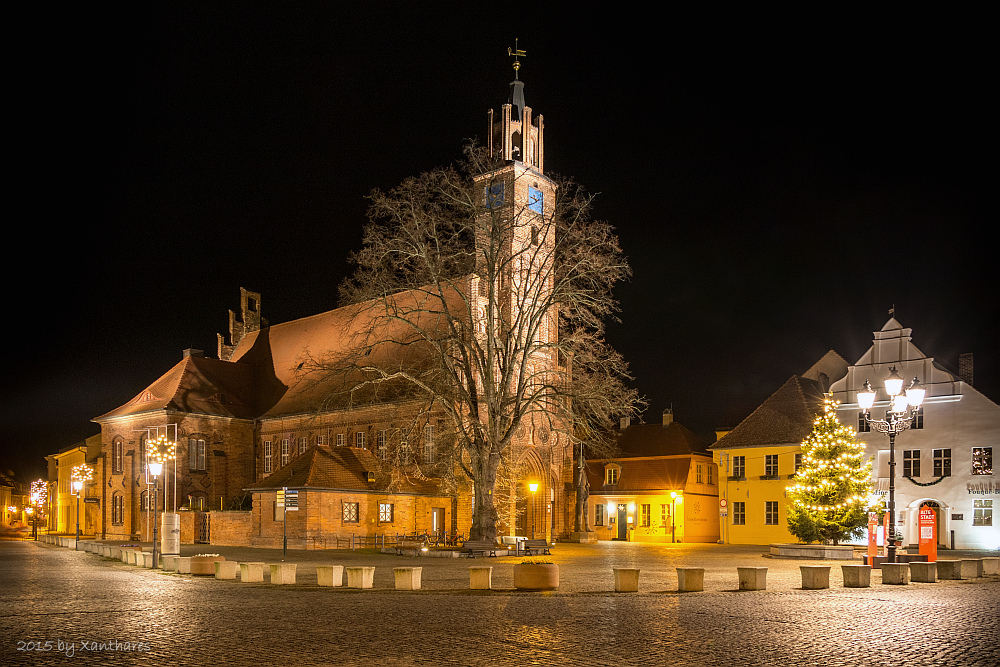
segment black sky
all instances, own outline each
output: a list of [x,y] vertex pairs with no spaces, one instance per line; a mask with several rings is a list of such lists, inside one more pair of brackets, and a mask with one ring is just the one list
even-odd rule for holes
[[200,3],[141,9],[131,15],[66,17],[52,51],[13,78],[16,99],[26,99],[16,131],[24,193],[35,192],[28,216],[10,227],[27,229],[28,243],[8,246],[8,330],[14,334],[2,400],[0,466],[27,476],[44,474],[44,456],[98,431],[90,419],[125,403],[179,360],[184,347],[212,353],[242,286],[262,293],[263,314],[273,324],[334,308],[348,253],[359,247],[368,191],[457,159],[464,139],[484,136],[487,110],[504,103],[512,73],[506,49],[520,39],[527,104],[545,117],[546,171],[569,175],[599,194],[597,214],[617,227],[635,277],[619,289],[622,322],[609,328],[609,339],[629,360],[652,421],[670,404],[678,420],[702,434],[736,423],[793,374],[803,372],[831,347],[854,363],[893,307],[921,350],[952,367],[961,352],[975,353],[977,389],[998,400],[995,214],[985,212],[985,182],[994,171],[994,72],[973,16],[900,17],[849,16],[644,16],[616,8],[595,13],[578,4],[513,11],[481,4],[388,3],[347,11],[328,3]]

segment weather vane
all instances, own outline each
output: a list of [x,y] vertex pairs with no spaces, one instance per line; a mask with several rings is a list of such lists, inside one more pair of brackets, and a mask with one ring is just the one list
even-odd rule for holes
[[508,47],[508,55],[514,57],[513,68],[515,72],[515,79],[518,79],[518,71],[520,67],[519,57],[526,57],[526,51],[518,49],[518,40],[516,37],[514,50]]

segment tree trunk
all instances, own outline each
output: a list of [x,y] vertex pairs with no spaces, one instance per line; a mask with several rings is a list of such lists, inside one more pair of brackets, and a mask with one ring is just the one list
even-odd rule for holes
[[575,532],[590,532],[587,510],[587,503],[589,496],[589,485],[586,474],[583,443],[579,445],[579,453],[576,474],[576,507],[574,529]]
[[497,471],[499,467],[500,457],[494,454],[486,456],[478,456],[473,463],[475,504],[469,540],[488,540],[495,543],[497,535],[497,514],[494,495],[496,485]]

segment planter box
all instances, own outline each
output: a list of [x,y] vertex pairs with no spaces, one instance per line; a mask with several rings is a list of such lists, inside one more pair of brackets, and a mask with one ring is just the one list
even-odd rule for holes
[[766,577],[768,568],[764,567],[738,567],[739,590],[745,590],[749,591],[758,590],[766,590]]
[[881,568],[882,572],[882,584],[902,585],[906,585],[910,583],[910,564],[906,563],[883,563]]
[[854,560],[853,545],[838,545],[783,543],[775,543],[768,546],[772,556],[808,559],[837,560]]
[[676,568],[678,580],[678,592],[690,592],[703,591],[704,579],[704,568]]
[[959,580],[963,578],[962,575],[961,561],[957,560],[939,560],[936,562],[937,568],[937,577],[942,580]]
[[619,568],[613,568],[615,589],[616,592],[638,592],[639,569]]
[[559,570],[557,564],[537,564],[519,563],[514,566],[514,589],[539,591],[557,589],[559,584]]
[[223,560],[214,562],[215,572],[215,578],[218,580],[235,580],[238,567],[238,563],[235,561],[227,561]]
[[344,567],[340,565],[321,565],[316,567],[318,586],[337,587],[342,586],[343,582],[343,573]]
[[225,556],[194,556],[190,558],[190,574],[197,576],[215,576],[215,562],[225,560]]
[[296,583],[296,564],[292,563],[278,563],[276,564],[269,564],[270,574],[270,583],[280,585],[288,585]]
[[403,568],[394,568],[395,586],[395,590],[419,590],[421,587],[421,578],[422,568],[418,567],[411,568],[407,567]]
[[800,566],[803,589],[812,590],[825,589],[829,588],[829,580],[830,566]]
[[263,576],[264,562],[245,562],[240,564],[240,581],[246,583],[263,583]]
[[348,588],[357,589],[372,589],[375,567],[347,567],[347,584]]
[[909,562],[911,581],[915,582],[930,583],[935,583],[937,579],[937,564],[934,562]]
[[474,566],[469,568],[470,578],[470,589],[475,590],[487,590],[491,589],[491,582],[492,566]]
[[850,588],[865,588],[870,587],[871,572],[872,568],[870,565],[860,565],[856,564],[846,565],[841,565],[843,578],[843,586]]

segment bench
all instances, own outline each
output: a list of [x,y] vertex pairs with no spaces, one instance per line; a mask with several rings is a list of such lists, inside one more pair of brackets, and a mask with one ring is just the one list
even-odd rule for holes
[[521,542],[521,548],[525,553],[527,555],[550,555],[550,546],[545,539],[526,539]]
[[493,542],[486,540],[478,541],[466,540],[463,545],[460,553],[461,553],[473,559],[478,552],[492,557],[496,556],[496,547]]

